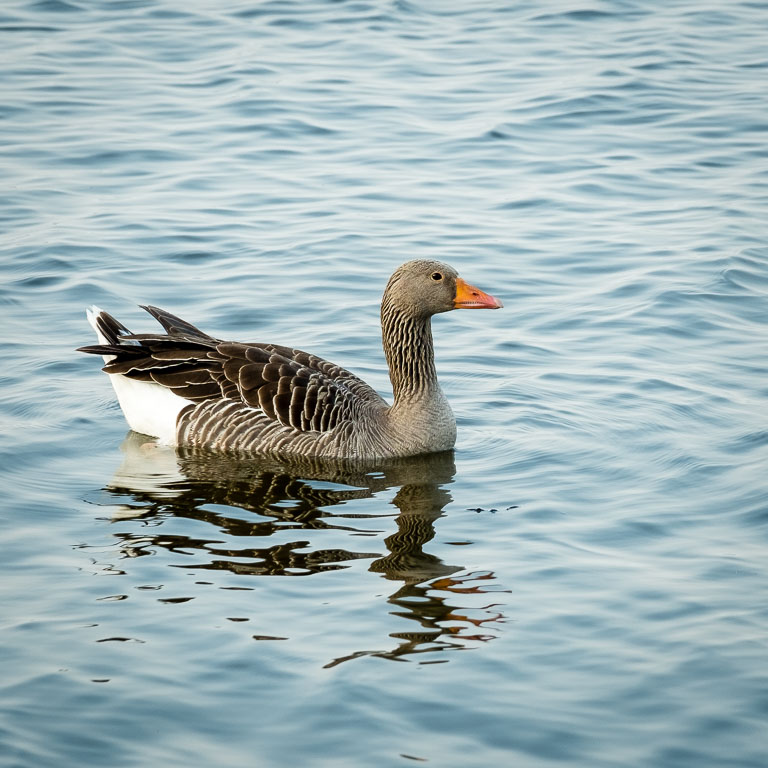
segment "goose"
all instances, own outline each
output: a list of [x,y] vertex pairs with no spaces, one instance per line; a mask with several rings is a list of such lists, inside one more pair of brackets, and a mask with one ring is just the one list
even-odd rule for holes
[[86,314],[99,339],[98,345],[81,347],[78,351],[102,356],[123,413],[131,429],[158,439],[161,444],[289,457],[380,460],[443,451],[455,447],[456,421],[436,375],[431,328],[431,316],[456,309],[498,309],[503,302],[464,281],[451,266],[432,260],[414,260],[399,266],[388,281],[381,303],[382,340],[394,396],[390,406],[372,387],[345,369],[309,353],[276,344],[231,342],[217,339],[167,311],[151,306],[142,307],[158,321],[166,332],[134,334],[108,313],[93,306]]

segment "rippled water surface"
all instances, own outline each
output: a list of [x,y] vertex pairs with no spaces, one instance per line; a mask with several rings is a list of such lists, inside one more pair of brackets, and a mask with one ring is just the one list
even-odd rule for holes
[[[768,758],[768,6],[758,2],[436,2],[282,2],[7,0],[0,11],[0,262],[3,504],[0,516],[0,766],[396,766],[424,762],[437,766],[766,766]],[[138,303],[161,305],[220,337],[290,344],[344,364],[386,393],[389,386],[379,340],[378,301],[391,270],[409,258],[438,258],[506,303],[503,312],[454,312],[434,320],[439,374],[460,426],[456,451],[354,472],[178,452],[129,433],[97,359],[73,351],[93,340],[82,309],[96,302],[139,332],[154,325]]]

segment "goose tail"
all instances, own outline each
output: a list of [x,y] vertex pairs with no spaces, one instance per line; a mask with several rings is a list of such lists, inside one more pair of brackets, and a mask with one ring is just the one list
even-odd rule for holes
[[[191,402],[173,393],[169,388],[153,382],[142,381],[120,374],[108,374],[122,411],[129,426],[133,430],[159,439],[162,444],[174,445],[176,441],[176,425],[178,414]],[[125,352],[127,347],[140,345],[135,340],[122,338],[131,334],[128,328],[107,312],[94,305],[86,309],[86,316],[98,339],[98,345],[81,347],[77,351],[101,355],[105,363],[112,361],[117,354]]]
[[109,354],[110,351],[118,352],[108,348],[120,347],[132,342],[121,340],[121,336],[130,335],[130,332],[120,321],[94,304],[86,309],[86,316],[89,323],[97,335],[98,345],[89,346],[78,348],[77,351],[95,354],[102,354],[105,364],[113,360],[116,354]]

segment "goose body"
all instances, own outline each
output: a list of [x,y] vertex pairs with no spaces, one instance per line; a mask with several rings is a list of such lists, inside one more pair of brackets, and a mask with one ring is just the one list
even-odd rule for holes
[[450,449],[455,445],[456,422],[436,376],[430,321],[432,315],[458,308],[501,308],[502,302],[464,282],[448,264],[422,260],[405,263],[392,274],[383,296],[381,310],[383,344],[395,398],[391,407],[375,390],[347,370],[307,352],[273,344],[228,342],[212,337],[170,313],[152,306],[143,307],[159,321],[165,333],[133,334],[110,314],[93,307],[87,317],[98,335],[99,344],[78,350],[101,355],[127,421],[132,430],[159,438],[164,443],[287,456],[376,459],[407,456]]

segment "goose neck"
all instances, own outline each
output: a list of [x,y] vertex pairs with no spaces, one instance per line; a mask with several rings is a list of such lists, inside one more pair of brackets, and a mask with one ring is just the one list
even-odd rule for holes
[[430,317],[409,313],[398,308],[390,302],[382,303],[382,330],[383,344],[393,390],[395,405],[428,397],[439,387],[436,374]]

